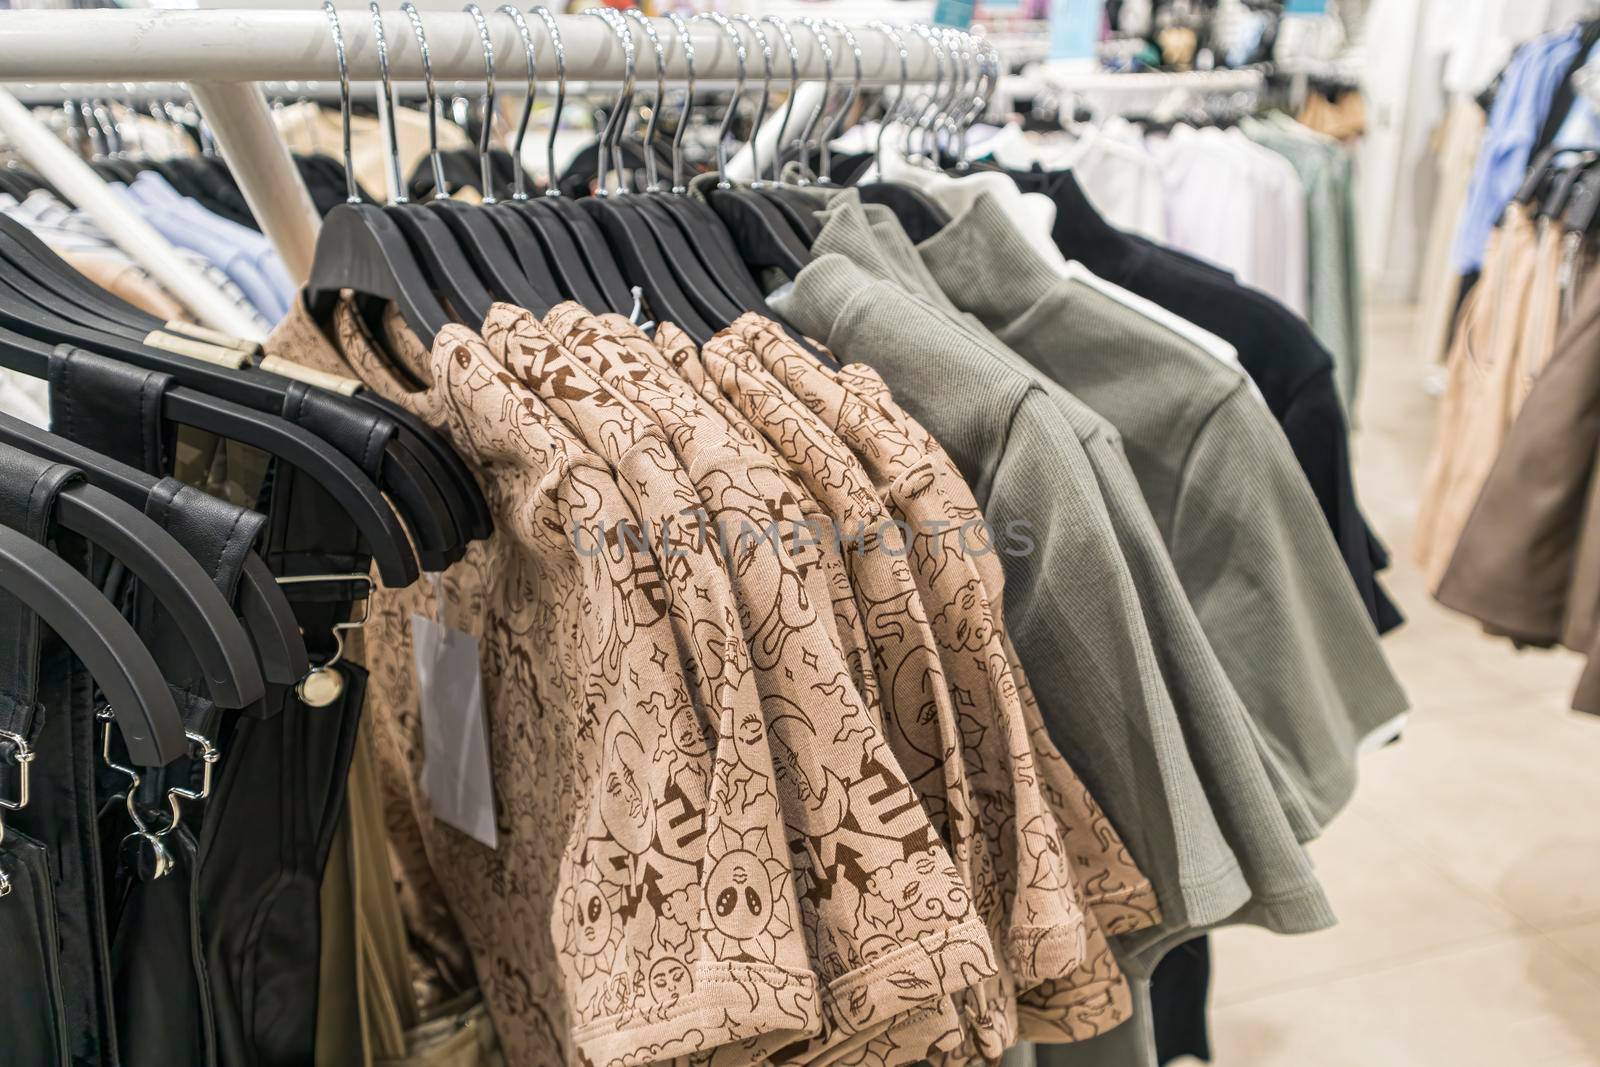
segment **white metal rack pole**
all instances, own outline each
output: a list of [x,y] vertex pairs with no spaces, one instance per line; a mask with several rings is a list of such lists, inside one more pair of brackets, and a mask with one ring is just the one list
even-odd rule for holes
[[[188,82],[251,208],[297,281],[308,277],[318,222],[299,172],[275,130],[258,81],[337,83],[339,59],[322,10],[194,10],[144,9],[20,10],[3,14],[4,77],[19,82],[67,82],[89,78],[98,83]],[[482,79],[485,63],[476,22],[465,12],[428,12],[424,15],[433,76],[441,82]],[[580,16],[558,16],[569,82],[615,82],[624,69],[621,45],[604,20]],[[730,39],[713,25],[694,23],[695,73],[700,85],[731,81],[739,72]],[[374,80],[379,73],[374,28],[365,7],[340,12],[350,78],[357,81]],[[862,51],[862,85],[892,85],[901,77],[899,56],[883,33],[865,26],[854,26]],[[389,65],[394,79],[419,79],[423,74],[417,42],[397,4],[384,14]],[[494,52],[503,70],[514,71],[522,65],[523,43],[511,18],[497,13],[488,17]],[[933,48],[920,35],[905,33],[910,82],[932,82],[939,68]],[[674,27],[665,19],[653,21],[665,46],[668,85],[681,84],[687,70]],[[824,76],[824,59],[816,43],[799,34],[799,75],[809,81]],[[542,24],[532,23],[541,83],[555,72],[554,48]],[[761,91],[758,62],[747,69],[747,92]],[[513,93],[522,81],[509,75],[501,81]],[[654,76],[653,56],[640,67]],[[774,79],[774,89],[785,88],[786,79]]]
[[[15,81],[185,82],[336,81],[338,60],[323,11],[146,9],[22,10],[4,12],[4,78]],[[424,13],[434,78],[481,81],[485,67],[475,22],[465,12]],[[621,48],[604,20],[579,16],[557,16],[571,81],[614,81],[622,72]],[[362,6],[340,12],[351,79],[372,81],[379,73],[371,17]],[[703,82],[734,79],[738,71],[729,39],[713,25],[695,22],[696,76]],[[422,71],[417,44],[396,4],[384,17],[392,77],[420,80]],[[862,46],[864,84],[881,85],[899,80],[898,57],[882,34],[862,25],[851,26]],[[496,57],[520,67],[523,44],[510,17],[491,14],[489,22]],[[931,47],[916,34],[903,34],[909,51],[909,77],[913,82],[932,81],[938,67]],[[653,21],[666,48],[668,81],[681,83],[686,71],[672,24],[661,18]],[[814,79],[824,75],[823,60],[814,43],[797,34],[801,78]],[[542,82],[555,71],[554,51],[541,24],[531,23]],[[752,88],[760,85],[760,61],[750,64]],[[787,62],[773,87],[781,88],[788,74]],[[652,56],[640,65],[653,76]]]
[[309,277],[321,220],[292,156],[277,131],[269,107],[259,87],[251,83],[192,82],[191,94],[207,121],[251,211],[278,252],[288,275],[296,284],[303,284]]

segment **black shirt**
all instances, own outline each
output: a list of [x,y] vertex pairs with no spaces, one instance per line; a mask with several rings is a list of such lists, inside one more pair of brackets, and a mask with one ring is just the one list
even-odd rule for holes
[[1380,634],[1403,623],[1403,617],[1377,581],[1376,573],[1389,565],[1388,551],[1371,531],[1357,505],[1352,478],[1347,426],[1334,382],[1332,357],[1300,318],[1266,294],[1237,283],[1232,276],[1175,251],[1121,232],[1099,216],[1069,171],[1047,172],[1007,171],[1024,191],[1046,193],[1058,208],[1052,237],[1064,255],[1101,277],[1149,300],[1231,343],[1283,429],[1323,511],[1358,590]]

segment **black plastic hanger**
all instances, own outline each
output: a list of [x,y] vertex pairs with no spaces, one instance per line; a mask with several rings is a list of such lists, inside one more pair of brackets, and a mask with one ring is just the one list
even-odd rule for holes
[[566,101],[566,69],[564,45],[556,20],[545,5],[539,5],[532,10],[543,22],[551,39],[557,63],[557,93],[555,109],[547,139],[546,152],[549,169],[546,196],[527,202],[527,210],[552,215],[564,225],[604,299],[602,306],[591,306],[591,310],[630,314],[635,303],[632,291],[600,225],[571,198],[561,195],[554,168],[555,146]]
[[706,194],[712,208],[723,221],[745,263],[753,269],[777,267],[792,279],[809,260],[809,251],[776,206],[758,193],[734,188],[727,178],[727,143],[735,112],[745,89],[747,53],[741,36],[728,17],[719,12],[703,12],[694,18],[712,20],[728,34],[734,47],[737,69],[735,90],[719,127],[717,145],[719,183]]
[[[126,304],[90,283],[13,220],[0,217],[0,259],[18,268],[7,277],[7,284],[34,302],[60,310],[74,322],[142,345],[152,331],[162,330],[166,325],[138,308]],[[470,497],[479,493],[475,484],[464,490],[453,474],[445,481],[430,476],[424,467],[433,466],[437,475],[445,472],[421,458],[419,446],[407,439],[416,435],[414,431],[391,440],[382,473],[383,486],[399,505],[413,531],[419,559],[429,570],[439,570],[460,557],[466,543],[465,527],[451,518],[470,516]],[[281,392],[265,410],[282,411]],[[85,287],[104,297],[79,297]],[[453,483],[456,492],[445,492]]]
[[209,576],[176,540],[142,512],[92,485],[81,484],[69,487],[58,496],[55,518],[60,527],[82,536],[121,562],[156,597],[183,634],[204,671],[210,699],[219,707],[237,709],[259,701],[265,694],[265,682],[248,634]]
[[[444,219],[423,205],[410,203],[400,198],[404,193],[397,187],[401,176],[392,172],[391,177],[396,186],[389,201],[379,210],[394,222],[412,251],[430,290],[443,296],[455,320],[479,330],[494,300]],[[343,98],[347,78],[341,33],[330,3],[326,0],[324,8],[334,29],[341,74],[341,93]],[[382,42],[381,12],[373,2],[369,6],[377,39]],[[379,46],[378,55],[381,71],[387,67],[386,47]],[[350,115],[347,109],[342,112],[347,137]],[[391,144],[390,162],[392,170],[397,154]],[[436,331],[418,335],[429,342]],[[323,248],[319,236],[318,252]]]
[[[596,312],[608,310],[608,303],[565,221],[547,207],[542,209],[530,201],[524,169],[518,164],[514,169],[512,198],[490,205],[489,215],[498,223],[529,279],[547,280],[563,298],[573,300]],[[511,155],[514,160],[522,159],[523,146],[537,92],[537,73],[534,47],[528,25],[519,8],[507,3],[496,10],[512,19],[522,40],[527,76],[526,93],[518,122]],[[553,137],[549,149],[553,183]]]
[[[900,77],[894,103],[885,108],[875,144],[874,159],[875,180],[857,185],[862,202],[877,204],[889,208],[914,242],[920,243],[942,230],[950,221],[949,215],[919,189],[908,184],[883,180],[883,139],[889,127],[900,119],[905,103],[905,91],[908,74],[908,52],[899,31],[884,22],[873,26],[891,41],[899,59]],[[936,60],[936,79],[931,102],[936,108],[939,88],[944,79],[945,54],[930,34],[928,41]],[[914,123],[908,122],[907,143],[920,124],[921,113],[919,109]]]
[[[247,554],[236,597],[239,616],[243,618],[265,680],[274,684],[295,684],[309,669],[309,659],[296,618],[280,586],[257,553]],[[0,443],[74,467],[82,472],[90,485],[106,490],[136,509],[144,509],[161,479],[0,412]],[[0,335],[0,347],[27,341]]]
[[23,603],[65,642],[87,669],[106,698],[133,763],[143,767],[162,767],[189,752],[184,725],[161,671],[130,625],[90,581],[44,546],[7,527],[0,527],[0,587]]
[[[162,412],[168,419],[255,447],[292,465],[321,485],[362,533],[386,585],[406,586],[417,578],[417,562],[403,528],[378,488],[351,460],[318,437],[287,420],[182,384],[166,392]],[[0,364],[36,378],[48,378],[49,346],[65,343],[118,358],[144,368],[171,373],[178,381],[202,381],[220,386],[216,391],[272,388],[244,377],[248,372],[228,371],[197,361],[190,361],[73,324],[46,309],[26,303],[0,273],[0,327],[44,344],[44,351],[11,343],[0,344]]]
[[0,254],[16,268],[52,290],[59,298],[109,321],[131,322],[140,319],[159,324],[159,320],[97,285],[73,269],[23,224],[0,212]]
[[350,103],[348,71],[340,22],[331,0],[324,0],[323,6],[334,39],[339,66],[345,168],[348,202],[333,209],[324,219],[306,289],[307,306],[320,321],[326,321],[342,290],[351,290],[366,300],[369,310],[373,302],[394,303],[415,334],[426,343],[453,321],[435,296],[434,286],[399,224],[379,207],[363,204],[354,176],[350,142]]
[[[784,116],[772,148],[769,182],[761,179],[758,137],[767,110],[771,78],[771,51],[762,33],[749,16],[739,14],[734,20],[748,24],[757,35],[764,51],[764,75],[761,101],[750,142],[755,179],[750,187],[771,201],[793,228],[802,243],[809,249],[822,229],[815,217],[817,205],[812,196],[782,182],[779,164],[784,137],[791,123],[798,90],[798,49],[784,19],[774,15],[763,16],[760,21],[771,23],[777,28],[788,58],[790,73],[790,88]],[[813,115],[813,121],[825,109],[833,81],[833,48],[817,28],[817,20],[802,17],[802,22],[815,38],[824,58],[825,72],[823,96]]]
[[686,19],[674,12],[666,16],[674,25],[687,69],[684,99],[673,138],[671,152],[672,184],[670,192],[654,199],[654,205],[675,222],[684,239],[720,289],[739,307],[778,321],[780,317],[767,306],[764,295],[717,213],[703,200],[689,196],[683,177],[683,140],[687,130],[696,82],[693,42]]
[[[641,288],[655,317],[674,322],[701,345],[709,341],[715,331],[699,312],[700,301],[690,299],[674,266],[669,262],[648,223],[635,210],[631,202],[638,194],[628,194],[620,181],[615,192],[607,188],[613,144],[620,135],[631,110],[636,66],[631,35],[618,15],[608,9],[589,9],[587,13],[604,19],[623,45],[625,70],[623,84],[599,139],[600,185],[594,196],[582,199],[578,204],[599,224],[626,277]],[[709,293],[697,293],[701,300],[709,300]]]
[[[499,301],[509,302],[543,316],[560,298],[533,282],[524,271],[500,227],[481,207],[450,200],[440,183],[426,208],[443,219],[464,257],[489,294]],[[484,119],[479,146],[485,201],[493,204],[495,185],[489,151],[495,96],[492,44],[482,10],[474,3],[468,3],[465,8],[476,20],[484,53],[487,80]],[[378,48],[383,94],[382,105],[388,113],[391,163],[398,157],[386,49],[382,34],[381,14],[375,1],[371,6]],[[435,109],[429,76],[429,100],[430,156],[438,166]],[[408,13],[422,53],[426,55],[426,40],[420,17],[413,6]],[[470,325],[480,329],[488,310],[486,306]],[[397,199],[404,204],[404,190],[400,189]]]
[[[656,91],[642,143],[652,149],[641,154],[645,175],[644,193],[627,196],[628,204],[644,222],[694,308],[708,324],[714,327],[726,326],[748,309],[743,302],[735,298],[708,268],[704,258],[687,237],[666,205],[669,195],[663,189],[655,150],[656,131],[665,97],[664,50],[653,26],[636,12],[623,13],[623,19],[632,13],[652,46],[656,65]],[[626,21],[619,21],[620,29],[631,38]]]
[[309,308],[318,321],[326,321],[343,290],[351,290],[369,306],[375,302],[395,305],[411,330],[426,343],[454,321],[435,295],[433,287],[407,237],[397,221],[378,207],[353,201],[334,208],[324,220],[305,292]]

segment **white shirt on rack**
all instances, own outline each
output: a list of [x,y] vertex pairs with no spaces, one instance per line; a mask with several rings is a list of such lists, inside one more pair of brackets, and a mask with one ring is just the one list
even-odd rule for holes
[[1031,137],[1013,123],[987,144],[988,151],[1002,167],[1024,171],[1036,163],[1046,171],[1070,169],[1086,196],[1101,215],[1118,228],[1161,242],[1167,238],[1165,195],[1157,162],[1140,144],[1131,144],[1111,135],[1098,125],[1086,124],[1073,131]]

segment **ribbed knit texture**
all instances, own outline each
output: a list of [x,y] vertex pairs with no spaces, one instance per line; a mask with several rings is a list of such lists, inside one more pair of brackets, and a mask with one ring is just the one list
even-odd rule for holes
[[[1284,764],[1277,745],[1251,719],[1208,640],[1184,590],[1115,427],[1053,381],[1040,384],[1085,449],[1142,604],[1147,627],[1191,753],[1221,825],[1252,888],[1253,905],[1233,921],[1254,922],[1282,932],[1301,932],[1327,925],[1332,917],[1299,843],[1317,835],[1322,825],[1297,783],[1300,776]],[[865,269],[888,268],[907,289],[938,283],[902,230],[887,221],[869,229],[863,213],[840,195],[817,244],[825,249],[844,248]],[[1093,305],[1073,321],[1085,324],[1080,343],[1114,353],[1127,337],[1137,341],[1149,325],[1140,315],[1128,320],[1099,314]],[[1212,377],[1210,391],[1197,390],[1188,402],[1203,415],[1234,393],[1243,376],[1235,372]],[[994,359],[1035,378],[1039,373],[979,324],[968,330]],[[1031,280],[1019,284],[1027,291],[1049,294],[1060,282],[1048,267]],[[1171,335],[1159,328],[1144,341],[1159,346]],[[1170,447],[1180,451],[1188,445],[1180,425]],[[1175,483],[1162,489],[1169,499],[1177,496]],[[960,320],[976,323],[975,317],[957,311]],[[942,292],[933,301],[953,306]]]
[[1118,427],[1144,494],[1207,635],[1250,712],[1324,825],[1345,805],[1355,786],[1357,753],[1364,738],[1400,717],[1408,706],[1282,430],[1249,394],[1242,376],[1084,283],[1060,279],[1032,251],[995,203],[982,199],[920,248],[925,265],[955,304],[980,318],[1010,347]]
[[[1144,608],[1145,619],[1179,718],[1186,730],[1201,730],[1220,722],[1223,737],[1236,738],[1240,722],[1254,737],[1254,752],[1299,843],[1314,840],[1323,827],[1260,730],[1248,719],[1245,707],[1210,645],[1184,590],[1125,453],[1121,437],[1112,425],[1054,382],[1040,383],[1084,446]],[[968,327],[995,357],[1034,378],[1039,373],[989,332],[975,317],[955,309],[928,271],[914,245],[895,220],[881,220],[871,226],[871,239],[865,239],[858,217],[844,203],[850,194],[842,193],[834,200],[842,209],[832,214],[817,242],[818,249],[845,251],[868,272],[880,266],[890,270],[901,287],[946,309],[948,314]],[[1249,802],[1257,797],[1255,765],[1239,759],[1232,774],[1223,771],[1209,783],[1213,790],[1223,783],[1224,796],[1245,801],[1244,827],[1249,825]],[[1277,840],[1278,821],[1266,807],[1268,840]],[[1258,892],[1274,893],[1270,886],[1255,885]]]

